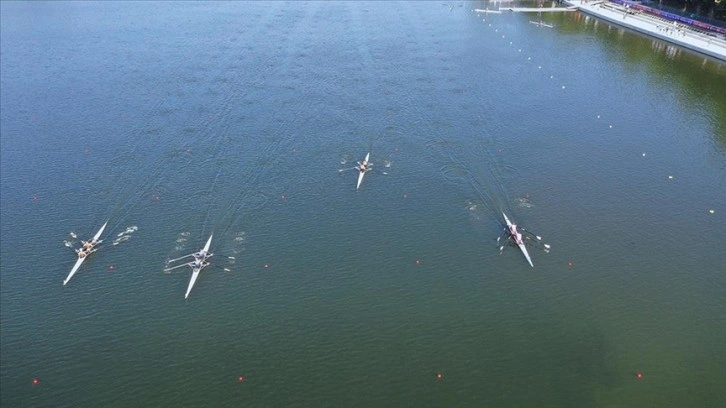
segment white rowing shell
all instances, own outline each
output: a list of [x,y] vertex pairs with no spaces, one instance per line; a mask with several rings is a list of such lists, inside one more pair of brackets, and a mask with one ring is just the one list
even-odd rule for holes
[[[205,266],[203,262],[201,268],[193,268],[191,279],[189,283],[188,288],[185,295],[185,299],[188,297],[201,271]],[[209,238],[203,250],[207,254],[211,245],[213,233]]]
[[[63,282],[65,286],[77,271],[85,260],[90,254],[89,254],[82,258],[78,258],[75,264],[67,277]],[[93,238],[93,241],[97,241],[100,237],[104,230],[108,222],[108,220],[99,230]]]

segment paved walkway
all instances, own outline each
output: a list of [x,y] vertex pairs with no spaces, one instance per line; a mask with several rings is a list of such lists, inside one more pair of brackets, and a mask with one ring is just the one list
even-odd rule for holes
[[719,35],[706,33],[694,30],[684,25],[638,11],[626,8],[620,5],[605,1],[563,0],[566,5],[575,7],[582,12],[610,22],[614,24],[626,27],[634,30],[689,49],[694,50],[718,59],[726,62],[726,39]]

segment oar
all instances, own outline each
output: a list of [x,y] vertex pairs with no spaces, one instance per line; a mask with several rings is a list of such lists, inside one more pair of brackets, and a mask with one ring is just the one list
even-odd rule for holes
[[167,260],[166,262],[167,264],[170,263],[186,258],[190,256],[193,256],[193,254],[189,254],[175,259]]
[[166,268],[165,267],[164,272],[168,272],[175,269],[187,266],[190,266],[191,268],[192,263],[190,262],[191,263],[187,263],[181,264],[170,268]]
[[541,241],[542,239],[542,237],[534,234],[531,232],[523,228],[522,228],[519,230],[530,235],[531,236],[535,237],[538,241]]
[[358,169],[355,167],[350,167],[352,168],[347,168],[338,170],[339,173],[341,173],[345,171],[353,170],[354,169]]
[[497,246],[499,246],[499,243],[502,237],[504,237],[507,233],[506,227],[500,234],[497,239]]
[[528,231],[523,231],[525,232],[529,233],[528,234],[536,239],[535,243],[540,245],[543,247],[547,250],[548,250],[552,247],[550,245],[545,243],[541,242],[542,238],[543,237],[539,236],[533,234]]
[[500,252],[500,256],[503,252],[503,248],[504,250],[505,245],[499,245],[501,238],[505,236],[506,232],[506,229],[498,236],[497,241],[497,247],[498,245]]
[[[185,271],[186,270],[173,270],[175,271],[168,270],[164,270],[164,273],[167,274],[181,273]],[[187,266],[186,264],[182,266]]]

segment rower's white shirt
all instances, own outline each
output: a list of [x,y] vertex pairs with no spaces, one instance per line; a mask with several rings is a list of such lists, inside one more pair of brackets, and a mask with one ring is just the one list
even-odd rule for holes
[[522,235],[522,234],[517,231],[517,227],[516,224],[512,224],[509,228],[510,234],[518,245],[519,245],[523,244]]

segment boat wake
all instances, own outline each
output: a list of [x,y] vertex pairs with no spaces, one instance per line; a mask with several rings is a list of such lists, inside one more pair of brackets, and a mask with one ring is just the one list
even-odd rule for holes
[[482,135],[465,146],[448,142],[444,139],[428,141],[427,148],[443,158],[445,162],[440,171],[444,178],[449,181],[472,189],[474,194],[464,202],[464,207],[477,221],[485,216],[500,220],[500,213],[502,209],[507,211],[514,206],[526,206],[532,204],[519,199],[511,200],[506,186],[507,180],[511,178],[515,171],[514,167],[502,164],[505,147],[502,143],[490,137]]
[[345,165],[352,162],[356,162],[355,161],[352,156],[348,154],[345,154],[341,156],[339,161],[340,163],[340,165]]
[[445,178],[450,181],[460,183],[468,183],[471,176],[470,172],[465,168],[454,165],[448,164],[443,166],[440,170]]
[[520,208],[533,208],[534,204],[532,202],[529,198],[530,197],[521,197],[513,200],[516,206]]
[[229,264],[234,264],[236,261],[235,257],[242,252],[244,252],[245,248],[245,244],[247,239],[245,230],[237,232],[233,241],[233,246],[231,250],[231,254],[235,256],[233,257],[229,257]]
[[190,232],[186,231],[178,234],[177,237],[175,241],[177,245],[175,247],[175,251],[180,251],[184,249],[188,240],[189,235],[190,237]]
[[133,226],[127,227],[125,230],[118,234],[117,233],[117,237],[112,243],[113,246],[119,245],[121,243],[129,240],[134,232],[138,231],[138,226]]

